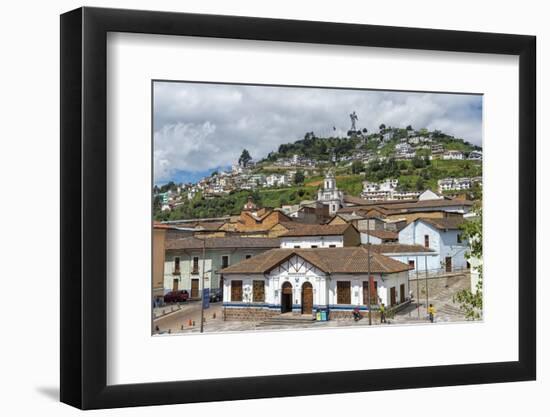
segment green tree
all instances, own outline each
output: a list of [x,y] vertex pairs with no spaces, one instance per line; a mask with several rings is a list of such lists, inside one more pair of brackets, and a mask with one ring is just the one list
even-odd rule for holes
[[406,130],[408,131],[412,131],[413,129],[412,125],[407,125]]
[[386,129],[386,126],[383,122],[381,125],[380,123],[379,130],[381,131]]
[[244,148],[238,160],[239,165],[243,166],[241,167],[246,167],[251,160],[252,158],[248,150]]
[[154,211],[156,210],[160,210],[162,207],[162,202],[163,200],[161,196],[159,195],[155,195],[153,203],[153,207]]
[[[467,319],[474,320],[481,319],[483,307],[483,274],[482,265],[481,263],[476,267],[479,274],[479,278],[476,284],[475,292],[470,289],[463,289],[453,296],[453,301],[457,303]],[[466,239],[470,245],[470,250],[468,254],[470,259],[482,259],[483,248],[482,225],[482,210],[480,205],[473,210],[476,215],[474,219],[465,222],[462,226],[462,240]]]
[[304,182],[305,178],[305,176],[303,172],[301,171],[297,171],[295,175],[294,180],[295,184],[301,184]]
[[351,169],[353,174],[358,174],[364,170],[364,166],[363,162],[359,161],[360,160],[356,160],[352,162]]
[[418,156],[414,156],[412,160],[412,163],[413,167],[418,168],[424,168],[426,164],[424,159],[423,158]]

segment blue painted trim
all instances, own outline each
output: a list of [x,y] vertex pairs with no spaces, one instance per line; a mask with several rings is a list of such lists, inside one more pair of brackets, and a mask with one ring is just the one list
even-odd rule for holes
[[222,307],[235,308],[244,308],[242,307],[251,308],[259,308],[276,309],[280,309],[282,305],[278,304],[256,303],[234,302],[224,302]]

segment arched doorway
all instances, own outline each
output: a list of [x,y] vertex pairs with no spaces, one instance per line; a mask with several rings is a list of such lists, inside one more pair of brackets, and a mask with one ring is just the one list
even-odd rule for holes
[[301,302],[302,310],[302,314],[312,314],[313,310],[313,288],[311,282],[305,282],[302,286],[302,293]]
[[292,285],[291,283],[287,281],[282,285],[281,296],[281,313],[291,312],[292,310]]

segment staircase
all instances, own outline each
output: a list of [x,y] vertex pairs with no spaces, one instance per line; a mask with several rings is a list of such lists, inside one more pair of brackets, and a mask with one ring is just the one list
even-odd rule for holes
[[305,315],[288,313],[284,313],[273,317],[259,323],[256,327],[268,327],[277,326],[288,327],[292,326],[303,327],[308,325],[312,325],[316,322],[314,317],[311,315]]

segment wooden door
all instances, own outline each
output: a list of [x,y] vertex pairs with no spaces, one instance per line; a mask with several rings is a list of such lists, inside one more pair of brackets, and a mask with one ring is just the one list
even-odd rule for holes
[[406,285],[402,284],[400,286],[400,303],[404,303],[405,301],[405,286]]
[[395,287],[391,287],[390,290],[390,306],[394,306],[396,303],[396,289]]
[[292,297],[293,297],[292,292],[292,286],[289,282],[285,282],[282,287],[281,296],[281,313],[291,312],[292,310],[292,306],[293,302]]
[[179,283],[179,279],[175,278],[173,280],[173,286],[172,290],[174,291],[178,291]]
[[452,272],[452,258],[450,257],[446,257],[445,260],[445,268],[446,272]]
[[302,314],[312,314],[313,310],[313,291],[312,284],[308,282],[305,282],[302,287]]
[[199,279],[192,279],[191,282],[191,298],[198,298],[199,296]]
[[[377,282],[372,277],[371,279],[371,284],[370,293],[371,299],[369,304],[374,305],[378,304]],[[368,281],[363,281],[363,303],[364,305],[368,305],[368,301],[369,283]]]

